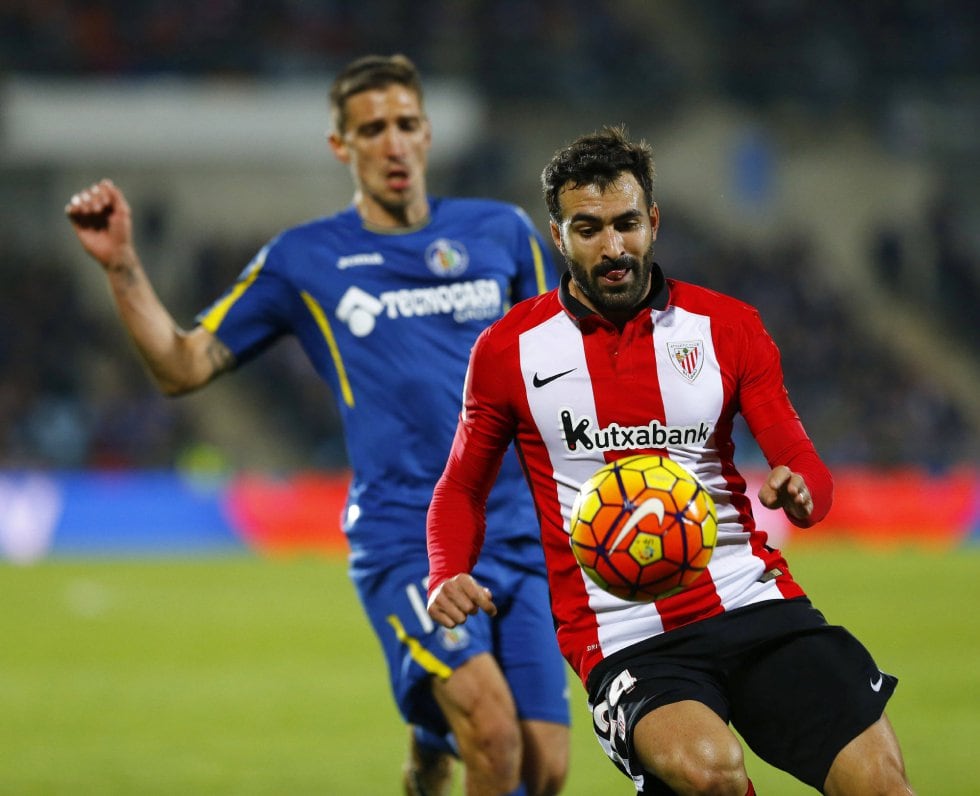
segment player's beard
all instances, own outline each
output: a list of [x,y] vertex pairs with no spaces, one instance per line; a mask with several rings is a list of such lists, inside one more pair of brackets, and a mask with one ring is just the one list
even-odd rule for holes
[[[626,255],[613,259],[606,259],[591,268],[581,265],[567,256],[566,259],[571,277],[578,288],[600,314],[612,313],[619,314],[634,308],[646,298],[650,285],[650,279],[654,262],[654,250],[652,243],[641,258]],[[632,277],[615,284],[601,284],[599,278],[615,269],[629,269]]]

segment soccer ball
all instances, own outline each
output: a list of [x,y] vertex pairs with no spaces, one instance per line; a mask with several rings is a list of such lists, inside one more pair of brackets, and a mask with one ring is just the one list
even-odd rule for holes
[[573,504],[570,521],[570,544],[576,559],[589,578],[604,590],[622,599],[637,602],[647,602],[671,596],[690,586],[708,566],[717,538],[717,516],[714,502],[697,478],[670,458],[656,455],[634,455],[606,464],[583,484]]

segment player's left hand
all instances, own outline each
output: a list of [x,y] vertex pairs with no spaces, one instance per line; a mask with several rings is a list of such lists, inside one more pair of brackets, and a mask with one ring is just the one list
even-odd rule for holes
[[481,608],[491,616],[495,616],[497,612],[490,590],[482,586],[469,573],[460,573],[441,583],[429,598],[427,609],[430,616],[438,623],[448,628],[452,628],[464,622],[469,615],[475,615]]
[[808,520],[813,511],[814,506],[812,497],[802,476],[792,471],[786,465],[779,465],[773,468],[757,495],[760,501],[765,507],[772,509],[782,508],[788,515],[800,520]]

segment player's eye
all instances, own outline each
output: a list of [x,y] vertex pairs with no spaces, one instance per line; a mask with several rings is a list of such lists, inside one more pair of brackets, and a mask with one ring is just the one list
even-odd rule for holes
[[372,138],[381,134],[385,127],[385,123],[382,121],[376,121],[360,126],[358,129],[359,134],[363,137]]

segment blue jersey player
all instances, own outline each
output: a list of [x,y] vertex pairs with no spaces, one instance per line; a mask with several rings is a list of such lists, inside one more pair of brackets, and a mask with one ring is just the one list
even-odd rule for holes
[[201,387],[218,375],[250,360],[283,335],[296,335],[315,369],[337,396],[353,475],[343,522],[351,546],[351,575],[385,654],[393,693],[411,732],[403,783],[406,794],[448,794],[452,779],[452,757],[457,754],[465,764],[467,794],[558,793],[567,774],[568,718],[564,662],[556,647],[534,509],[513,454],[504,462],[489,504],[486,547],[475,573],[493,592],[497,615],[476,615],[462,628],[450,630],[434,624],[425,611],[427,562],[425,522],[432,491],[447,458],[459,413],[469,352],[478,334],[515,302],[553,287],[556,274],[541,238],[520,208],[494,201],[429,197],[424,183],[431,137],[418,72],[405,56],[370,56],[353,61],[336,79],[331,92],[332,152],[350,168],[356,192],[350,209],[284,231],[261,250],[228,292],[198,316],[194,329],[182,331],[154,293],[133,247],[130,209],[122,192],[106,179],[73,196],[65,209],[85,250],[104,267],[119,314],[162,392],[176,395]]

